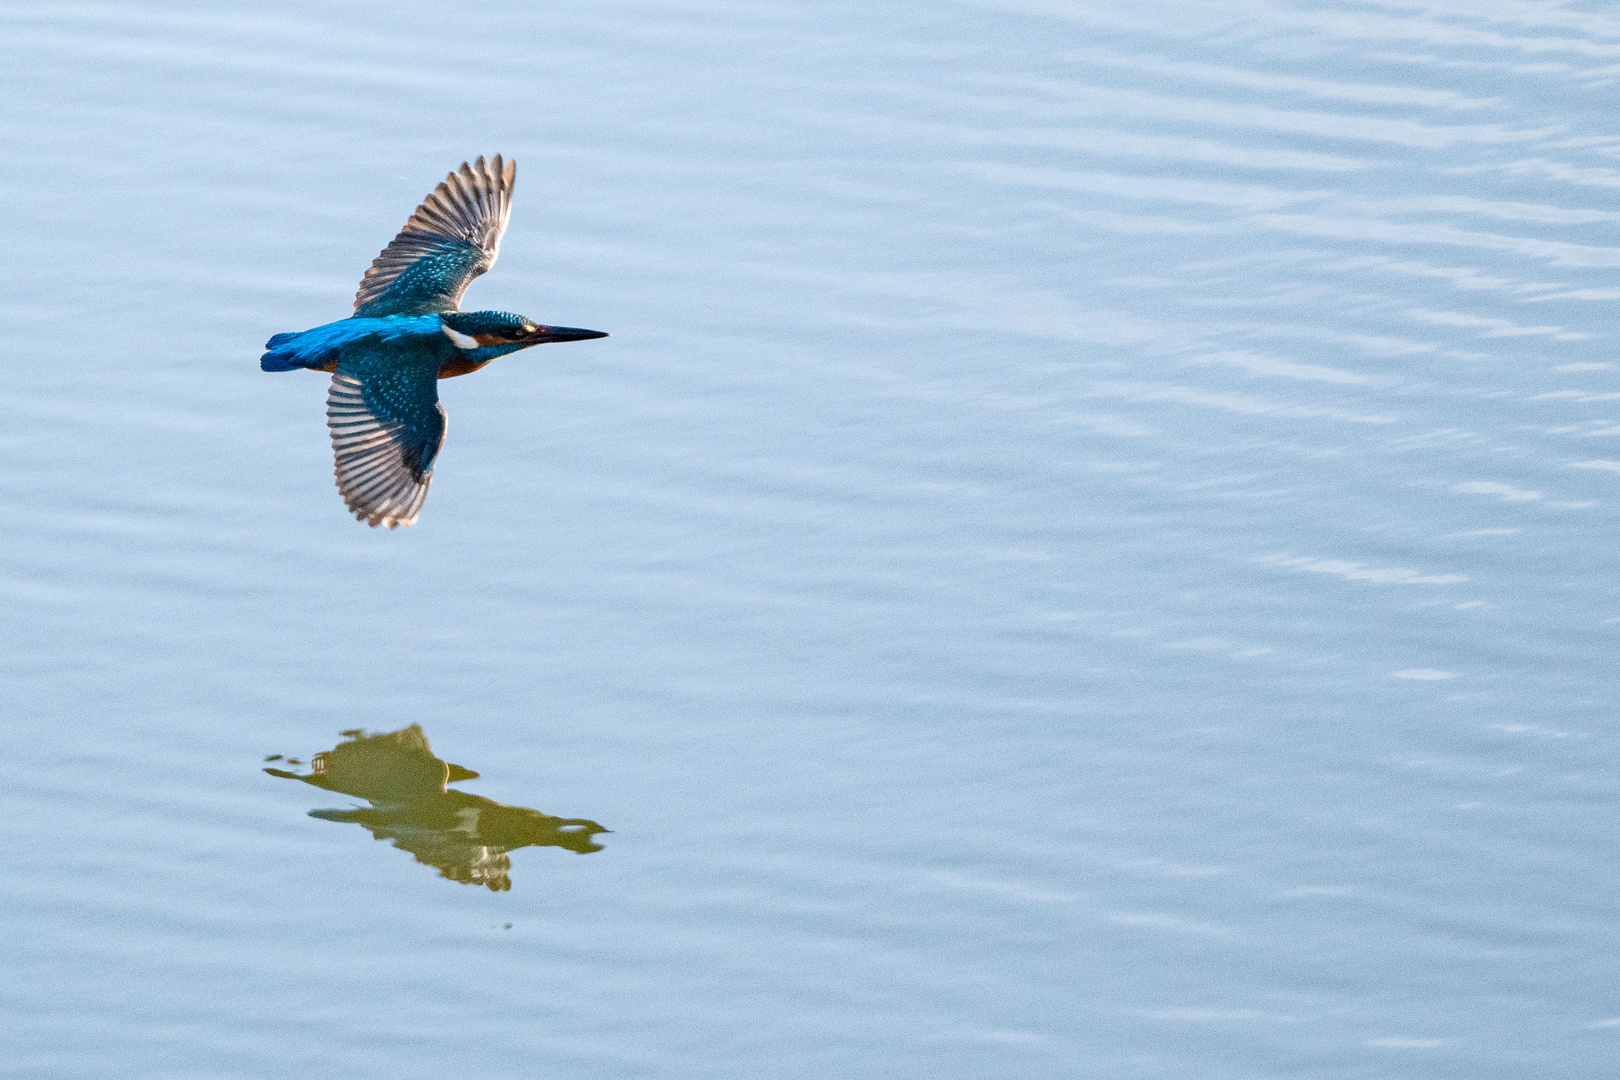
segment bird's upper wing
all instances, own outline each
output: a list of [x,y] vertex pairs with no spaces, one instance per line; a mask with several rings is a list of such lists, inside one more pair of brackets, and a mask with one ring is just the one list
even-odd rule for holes
[[385,363],[367,355],[346,356],[339,361],[330,386],[327,413],[335,454],[336,483],[345,502],[356,517],[372,526],[414,525],[430,485],[433,465],[443,441],[446,423],[444,411],[437,398],[438,357],[425,353],[390,357]]
[[425,199],[392,242],[383,250],[363,277],[355,299],[355,316],[364,317],[423,314],[457,310],[461,297],[472,280],[493,266],[508,218],[516,165],[496,155],[491,162],[480,156],[474,164],[463,163]]

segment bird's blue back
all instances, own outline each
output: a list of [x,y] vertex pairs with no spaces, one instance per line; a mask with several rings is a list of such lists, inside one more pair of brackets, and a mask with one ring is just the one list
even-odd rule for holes
[[261,358],[261,368],[266,371],[282,371],[298,369],[333,370],[336,362],[345,355],[375,354],[380,359],[399,351],[412,352],[425,348],[436,349],[443,359],[455,353],[455,347],[443,336],[437,314],[380,318],[351,317],[300,332],[276,334],[266,344],[267,351]]

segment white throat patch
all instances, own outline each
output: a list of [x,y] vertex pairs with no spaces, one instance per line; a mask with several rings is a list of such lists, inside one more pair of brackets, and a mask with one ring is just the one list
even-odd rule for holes
[[481,347],[475,338],[457,331],[441,321],[441,330],[454,345],[463,350],[473,350]]

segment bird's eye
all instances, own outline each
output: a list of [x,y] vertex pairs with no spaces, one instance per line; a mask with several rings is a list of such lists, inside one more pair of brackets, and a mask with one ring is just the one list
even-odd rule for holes
[[539,329],[536,325],[530,324],[526,324],[521,328],[521,332],[526,335],[535,333]]

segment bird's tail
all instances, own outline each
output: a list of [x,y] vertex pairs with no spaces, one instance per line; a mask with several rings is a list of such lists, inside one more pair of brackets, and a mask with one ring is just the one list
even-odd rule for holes
[[261,358],[261,369],[265,371],[285,371],[306,367],[295,350],[285,348],[299,337],[301,333],[276,333],[266,344],[267,351]]

